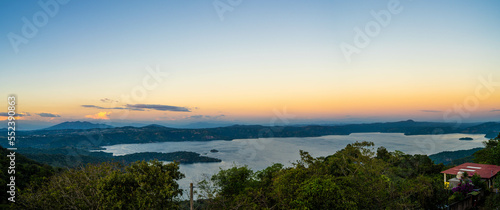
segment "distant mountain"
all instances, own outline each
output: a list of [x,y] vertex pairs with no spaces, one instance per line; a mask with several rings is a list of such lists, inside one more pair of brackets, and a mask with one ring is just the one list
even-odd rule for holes
[[233,125],[235,123],[225,122],[194,122],[196,123],[184,124],[186,125],[175,126],[178,128],[190,128],[195,129],[206,128],[210,128],[225,127]]
[[[141,127],[134,127],[130,126],[122,127],[112,127],[108,125],[85,122],[69,122],[60,124],[43,130],[29,131],[23,131],[18,134],[24,136],[23,141],[18,142],[18,147],[52,148],[71,146],[76,146],[84,148],[94,148],[105,145],[163,142],[196,141],[247,139],[273,137],[313,137],[329,135],[348,135],[352,133],[365,133],[370,132],[393,133],[402,133],[406,135],[425,135],[457,133],[472,134],[489,134],[488,138],[493,138],[497,136],[500,131],[499,127],[500,123],[485,123],[467,127],[457,127],[452,123],[426,122],[416,122],[412,120],[381,123],[355,124],[331,126],[314,125],[298,126],[273,126],[251,125],[235,125],[226,127],[190,129],[166,127],[159,125],[152,125]],[[7,137],[7,132],[0,132],[0,140]],[[7,145],[6,141],[0,141],[0,145]]]
[[167,126],[164,126],[156,124],[152,124],[150,125],[144,126],[141,128],[164,128]]
[[469,160],[470,163],[473,159],[473,154],[478,151],[484,149],[482,148],[474,148],[472,149],[464,150],[450,151],[446,151],[431,155],[429,155],[429,158],[434,161],[435,164],[444,163],[442,164],[449,165],[453,165],[460,164],[463,162],[457,162],[464,159]]
[[83,130],[99,128],[104,129],[108,128],[112,128],[114,127],[109,125],[103,124],[96,124],[84,121],[83,122],[79,121],[74,121],[76,122],[67,122],[61,123],[41,130],[67,130],[71,129],[78,130]]
[[500,131],[500,123],[498,122],[486,122],[488,123],[484,123],[466,128],[463,131],[463,133],[482,133],[486,134],[485,138],[496,138]]

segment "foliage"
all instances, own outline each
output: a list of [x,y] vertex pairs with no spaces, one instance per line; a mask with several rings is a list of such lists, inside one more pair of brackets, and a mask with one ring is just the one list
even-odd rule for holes
[[493,193],[488,196],[487,197],[485,203],[485,209],[499,209],[500,205],[500,193]]
[[468,163],[475,162],[474,160],[474,156],[472,155],[467,156],[462,158],[453,159],[449,165],[454,165],[452,166],[460,165],[464,163]]
[[487,186],[485,182],[481,180],[481,178],[479,174],[475,173],[471,178],[471,181],[473,185],[474,185],[476,189],[486,190],[487,188]]
[[488,141],[483,142],[485,148],[474,153],[475,161],[475,162],[479,163],[486,164],[500,165],[500,133],[497,137]]
[[[10,151],[0,146],[0,189],[3,193],[0,193],[0,204],[4,204],[11,203],[6,199],[11,196],[6,192],[9,190],[7,185],[10,181],[11,175],[15,175],[15,185],[18,190],[22,190],[31,185],[36,186],[43,182],[49,177],[56,172],[57,169],[55,169],[48,165],[39,163],[28,158],[14,151]],[[11,162],[10,157],[6,157],[12,152],[15,152],[15,174],[9,174],[9,167]]]
[[499,189],[500,189],[500,172],[498,173],[497,173],[496,177],[493,181],[494,183],[493,187]]
[[340,185],[336,184],[336,178],[332,176],[320,176],[318,177],[313,177],[306,180],[297,190],[297,196],[295,200],[293,200],[290,206],[295,209],[357,209],[357,204],[349,200],[351,199],[351,195],[345,191]]
[[106,209],[111,208],[142,209],[155,208],[159,209],[166,208],[177,208],[176,196],[181,195],[181,191],[178,187],[176,181],[184,176],[178,171],[179,167],[177,163],[164,164],[156,160],[147,162],[136,162],[125,167],[117,163],[103,163],[96,165],[89,164],[79,169],[71,169],[51,177],[48,181],[38,188],[29,188],[21,192],[19,199],[23,209]]
[[28,188],[20,193],[19,202],[23,209],[61,209],[65,208],[90,209],[96,209],[99,205],[99,200],[95,196],[97,193],[97,185],[101,178],[110,175],[113,171],[118,170],[121,166],[117,164],[107,163],[103,163],[98,165],[88,165],[79,169],[73,169],[65,171],[52,177],[39,188]]
[[443,206],[447,201],[447,194],[442,185],[442,179],[439,173],[443,169],[443,164],[435,165],[426,155],[408,155],[398,151],[389,153],[385,148],[379,148],[375,154],[373,148],[374,144],[370,142],[357,142],[348,145],[343,149],[327,157],[314,158],[306,152],[300,151],[301,159],[291,167],[285,168],[281,165],[273,165],[261,171],[254,172],[246,167],[234,167],[221,171],[210,179],[202,181],[203,189],[209,189],[205,197],[208,201],[207,209],[232,209],[241,208],[262,209],[367,209],[372,208],[379,209],[386,208],[395,209],[416,208],[435,209]]
[[139,161],[125,168],[125,172],[115,170],[108,176],[101,179],[97,187],[98,191],[97,196],[100,199],[101,207],[107,209],[113,208],[138,209],[170,209],[177,208],[178,205],[175,199],[177,196],[182,195],[182,191],[179,187],[176,181],[184,177],[179,171],[179,163],[164,164],[156,160],[147,162]]
[[449,198],[449,202],[452,203],[460,201],[464,199],[465,197],[465,195],[460,192],[454,192]]

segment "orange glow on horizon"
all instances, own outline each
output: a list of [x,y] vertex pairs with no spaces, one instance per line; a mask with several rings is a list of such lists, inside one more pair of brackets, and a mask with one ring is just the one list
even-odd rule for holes
[[109,116],[112,113],[110,112],[99,112],[99,113],[92,115],[86,115],[85,118],[96,119],[100,119],[105,120],[110,119]]

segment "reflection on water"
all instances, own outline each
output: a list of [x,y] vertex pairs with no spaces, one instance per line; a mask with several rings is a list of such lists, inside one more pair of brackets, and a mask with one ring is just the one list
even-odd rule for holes
[[[190,151],[199,153],[206,156],[218,158],[223,161],[219,163],[208,163],[182,164],[180,168],[181,172],[185,174],[187,178],[181,179],[179,183],[183,189],[187,189],[190,182],[195,183],[203,178],[203,174],[212,175],[221,169],[226,169],[234,165],[247,165],[254,170],[260,170],[274,163],[281,163],[287,166],[299,159],[299,150],[303,150],[308,152],[315,157],[330,155],[343,148],[348,144],[357,141],[371,141],[375,143],[375,147],[385,146],[389,151],[399,150],[408,154],[425,154],[429,155],[444,151],[451,151],[478,147],[482,147],[482,141],[488,140],[483,135],[461,134],[427,135],[422,135],[408,136],[398,133],[356,133],[349,135],[335,135],[316,137],[284,138],[244,139],[240,139],[229,141],[204,141],[172,142],[137,144],[126,144],[107,146],[105,152],[109,152],[115,155],[122,155],[140,152],[161,152]],[[475,140],[469,141],[460,141],[459,138],[466,136],[471,137]],[[219,150],[215,154],[209,151],[213,149]]]

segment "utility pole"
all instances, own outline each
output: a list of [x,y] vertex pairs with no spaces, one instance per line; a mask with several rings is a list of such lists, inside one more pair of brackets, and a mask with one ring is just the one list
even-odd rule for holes
[[190,183],[190,210],[193,210],[193,183]]

